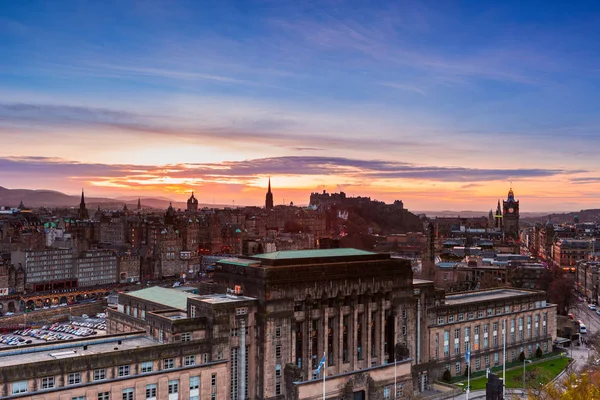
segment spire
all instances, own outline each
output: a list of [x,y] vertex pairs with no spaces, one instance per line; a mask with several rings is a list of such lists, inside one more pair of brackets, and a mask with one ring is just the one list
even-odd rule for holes
[[141,201],[139,197],[138,196],[137,209],[140,210],[141,210]]
[[80,207],[82,204],[85,208],[84,190],[82,187],[82,189],[82,193],[81,196]]
[[269,176],[268,187],[268,191],[266,195],[265,208],[268,210],[272,210],[274,207],[273,199],[273,195],[271,191],[271,183],[270,178]]

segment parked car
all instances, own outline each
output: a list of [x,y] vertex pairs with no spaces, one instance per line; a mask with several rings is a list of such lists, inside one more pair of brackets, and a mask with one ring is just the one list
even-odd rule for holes
[[596,310],[596,305],[594,304],[589,304],[588,306],[590,310]]

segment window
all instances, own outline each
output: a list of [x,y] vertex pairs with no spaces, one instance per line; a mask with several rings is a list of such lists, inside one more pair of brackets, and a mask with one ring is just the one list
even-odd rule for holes
[[86,400],[85,397],[86,396],[78,396],[76,397],[72,397],[72,399],[70,400]]
[[40,387],[41,389],[45,389],[54,388],[55,386],[55,378],[53,377],[46,377],[41,379],[41,383]]
[[173,369],[175,366],[174,359],[172,358],[168,359],[164,359],[163,362],[163,369]]
[[190,390],[200,389],[199,388],[200,381],[199,376],[194,376],[190,377]]
[[81,373],[77,372],[79,373],[72,373],[68,374],[68,385],[73,385],[81,383]]
[[403,397],[403,384],[398,383],[397,386],[397,397]]
[[448,330],[445,330],[444,333],[444,356],[447,357],[450,355],[449,348],[449,334],[450,334]]
[[195,318],[196,316],[196,306],[194,305],[193,304],[190,308],[190,316],[191,318]]
[[383,395],[384,399],[390,399],[391,397],[391,393],[390,386],[385,386],[383,391]]
[[440,325],[444,324],[444,317],[438,317],[438,324]]
[[487,316],[492,316],[493,314],[493,310],[492,308],[488,308],[487,311]]
[[211,377],[211,400],[216,400],[217,394],[217,376],[216,374],[212,374]]
[[179,381],[177,380],[172,380],[168,382],[168,393],[171,394],[177,394],[178,392]]
[[17,382],[13,382],[12,385],[12,394],[26,393],[28,390],[28,382],[26,381],[21,381]]
[[462,312],[458,314],[458,321],[463,321],[464,319],[464,312],[463,314]]
[[275,389],[276,395],[280,395],[282,394],[281,387],[281,382],[277,381],[275,385]]
[[498,365],[499,363],[499,353],[495,352],[497,353],[494,353],[494,365]]
[[118,369],[118,375],[119,377],[128,376],[130,375],[130,367],[129,365],[125,365],[123,366],[119,366]]
[[110,400],[110,392],[99,392],[97,396],[97,400]]
[[455,317],[454,315],[450,315],[449,317],[448,315],[448,323],[453,323],[454,321],[454,317]]
[[490,359],[489,355],[486,355],[485,358],[485,366],[488,367],[490,366]]
[[468,319],[474,319],[474,312],[469,312],[468,315]]
[[480,370],[481,368],[481,361],[480,357],[477,357],[475,360],[475,368],[476,370]]
[[281,346],[279,345],[278,344],[275,348],[275,352],[276,358],[281,358]]
[[149,400],[155,400],[157,395],[157,385],[155,384],[148,384],[150,385],[146,385],[146,399]]
[[153,362],[151,361],[146,361],[148,362],[143,362],[141,365],[141,372],[144,373],[152,372],[153,370]]
[[275,330],[275,337],[280,338],[281,336],[281,327],[279,326],[277,326]]
[[181,334],[181,342],[187,342],[192,340],[192,334],[188,332]]
[[458,375],[460,374],[461,370],[461,364],[460,362],[456,362],[455,365],[455,374]]
[[106,369],[95,369],[94,372],[93,381],[102,380],[106,379]]
[[122,389],[122,400],[134,400],[134,388],[124,388],[126,389]]
[[274,369],[276,369],[275,374],[276,377],[281,377],[281,366],[280,364],[276,364],[276,368]]
[[195,355],[189,355],[184,357],[184,365],[187,366],[195,365],[196,363],[196,359]]

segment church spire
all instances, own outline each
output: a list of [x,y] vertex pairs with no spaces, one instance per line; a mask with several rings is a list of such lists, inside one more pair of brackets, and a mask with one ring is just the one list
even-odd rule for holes
[[139,197],[138,196],[137,209],[137,210],[141,210],[142,206],[141,208],[141,201]]
[[78,219],[81,220],[87,220],[89,219],[89,215],[86,206],[85,202],[84,191],[82,187],[82,191],[80,204],[78,214]]
[[274,207],[273,199],[273,195],[271,189],[271,183],[270,178],[269,176],[268,185],[268,190],[266,196],[265,204],[265,208],[268,210],[272,210]]

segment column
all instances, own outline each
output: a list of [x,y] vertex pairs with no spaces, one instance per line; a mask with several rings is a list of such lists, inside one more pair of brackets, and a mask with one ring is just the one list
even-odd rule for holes
[[380,365],[384,364],[385,360],[385,354],[384,350],[385,344],[385,297],[382,297],[379,306],[379,326],[380,326],[378,335],[379,339],[379,363]]

